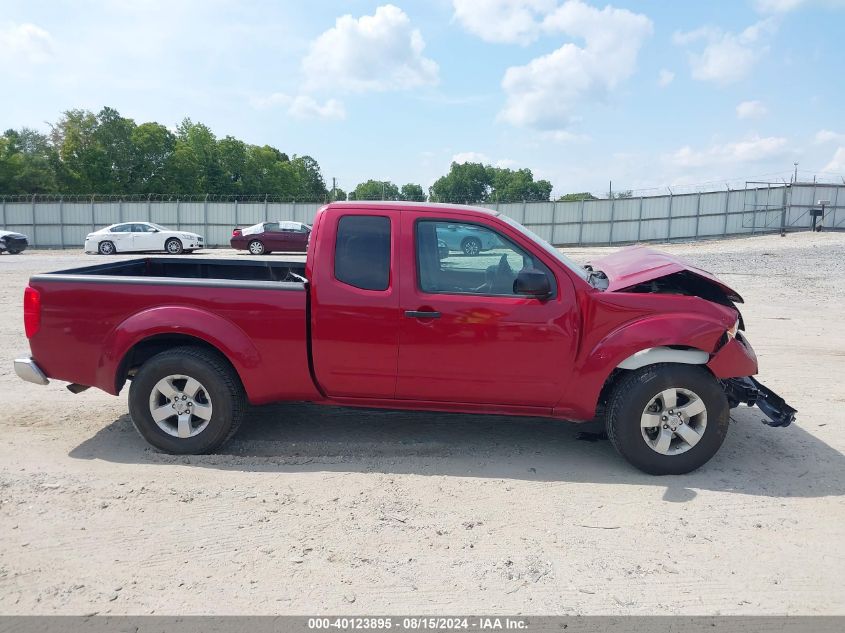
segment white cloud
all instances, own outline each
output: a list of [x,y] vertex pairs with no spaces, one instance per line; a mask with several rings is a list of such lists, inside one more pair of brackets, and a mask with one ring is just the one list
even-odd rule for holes
[[705,150],[694,150],[689,146],[685,146],[665,157],[672,164],[683,167],[705,167],[744,163],[758,162],[783,153],[787,145],[787,139],[783,137],[764,137],[755,136],[739,141],[713,145]]
[[562,33],[585,41],[584,47],[569,42],[551,53],[534,59],[526,65],[508,68],[502,81],[502,86],[507,96],[505,107],[499,114],[500,119],[517,126],[531,127],[546,131],[565,129],[572,121],[574,109],[583,101],[602,100],[624,80],[633,75],[639,50],[645,40],[652,32],[652,21],[643,15],[609,6],[599,10],[578,0],[569,0],[544,18],[543,27],[545,31]]
[[454,18],[469,32],[488,42],[528,44],[536,39],[540,33],[542,19],[556,8],[557,0],[453,0]]
[[328,119],[341,120],[346,117],[345,109],[342,103],[335,99],[329,99],[321,104],[313,98],[307,95],[291,96],[278,92],[265,97],[258,97],[251,99],[251,103],[255,109],[267,109],[277,107],[284,108],[293,117],[299,119]]
[[307,88],[358,92],[408,89],[437,83],[439,71],[438,64],[423,55],[425,44],[420,31],[412,27],[409,17],[399,8],[389,4],[378,7],[373,15],[366,15],[356,19],[349,14],[337,18],[335,25],[312,42],[308,53],[301,63]]
[[483,153],[469,151],[471,152],[460,152],[453,155],[450,162],[459,164],[470,163],[480,163],[486,165],[492,165],[496,167],[512,169],[517,166],[517,162],[511,159],[501,159],[493,162],[487,155]]
[[713,27],[702,27],[689,32],[679,32],[674,34],[673,39],[676,44],[687,48],[704,41],[704,46],[698,52],[690,51],[688,55],[693,78],[702,81],[712,81],[723,84],[734,83],[745,78],[768,49],[765,43],[765,38],[777,28],[771,18],[755,23],[739,33],[725,32]]
[[749,101],[744,101],[738,104],[736,108],[737,117],[741,119],[758,119],[764,116],[768,113],[768,110],[762,102],[757,100],[753,100]]
[[675,77],[675,73],[667,69],[661,69],[659,73],[658,80],[658,85],[662,87],[668,86],[673,81]]
[[845,133],[839,133],[829,130],[824,129],[817,132],[814,139],[816,144],[822,144],[832,142],[845,143]]
[[54,57],[54,44],[53,39],[49,32],[38,26],[30,23],[17,24],[12,22],[0,26],[0,62],[5,66],[13,67],[25,64],[41,64],[51,61]]
[[845,174],[845,146],[837,148],[831,161],[824,167],[822,171],[832,173]]
[[793,10],[805,4],[806,0],[755,0],[754,5],[756,10],[762,13],[785,13]]

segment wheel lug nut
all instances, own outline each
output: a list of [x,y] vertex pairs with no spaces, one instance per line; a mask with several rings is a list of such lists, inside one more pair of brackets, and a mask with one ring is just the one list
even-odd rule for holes
[[669,429],[668,424],[664,424],[663,427],[664,429],[668,429],[668,427]]

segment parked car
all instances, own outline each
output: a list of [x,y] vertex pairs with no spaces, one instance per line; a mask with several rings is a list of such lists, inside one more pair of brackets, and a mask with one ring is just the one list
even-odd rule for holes
[[230,242],[232,248],[240,250],[247,250],[254,255],[270,254],[274,251],[289,252],[306,252],[311,231],[311,226],[303,223],[291,221],[273,221],[260,223],[247,228],[234,228]]
[[175,256],[184,252],[189,253],[204,247],[204,240],[202,236],[191,232],[169,229],[160,225],[148,222],[125,222],[111,225],[89,234],[86,237],[84,249],[86,253],[98,253],[104,255],[109,255],[121,252],[146,252],[163,251]]
[[500,243],[494,234],[479,227],[465,224],[443,224],[437,228],[437,236],[446,246],[451,251],[459,251],[471,256],[496,248]]
[[28,247],[28,239],[26,235],[10,231],[0,230],[0,253],[5,251],[12,255],[20,253]]
[[[130,379],[129,410],[137,429],[154,447],[171,453],[192,454],[215,451],[232,436],[253,405],[282,401],[398,409],[541,416],[582,422],[602,417],[617,452],[643,471],[655,474],[684,474],[706,463],[716,452],[728,433],[730,407],[758,404],[773,426],[788,426],[796,411],[754,378],[758,361],[745,335],[738,293],[716,277],[675,257],[643,247],[630,247],[582,267],[514,221],[487,209],[460,206],[362,202],[335,202],[318,210],[307,260],[251,261],[224,259],[144,258],[32,276],[24,296],[24,323],[32,354],[13,363],[19,377],[43,385],[51,378],[67,382],[74,393],[93,386],[116,395]],[[454,225],[459,232],[471,225],[483,243],[499,242],[495,254],[440,258],[440,230]]]

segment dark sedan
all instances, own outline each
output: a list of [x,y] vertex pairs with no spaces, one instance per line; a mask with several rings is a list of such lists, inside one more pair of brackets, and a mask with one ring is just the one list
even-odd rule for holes
[[230,242],[233,249],[245,250],[254,255],[268,254],[274,251],[287,252],[306,252],[312,227],[304,223],[289,221],[280,221],[278,222],[265,222],[246,228],[234,228]]
[[5,251],[11,254],[18,254],[27,248],[28,244],[28,239],[26,235],[14,232],[0,230],[0,253]]

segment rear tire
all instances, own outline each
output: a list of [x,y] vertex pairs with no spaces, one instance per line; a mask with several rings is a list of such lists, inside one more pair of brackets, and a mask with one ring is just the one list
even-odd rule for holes
[[21,250],[13,249],[8,249],[7,253],[8,252],[11,255],[16,255],[21,253],[22,252]]
[[261,255],[265,254],[265,248],[263,243],[259,240],[252,240],[248,245],[248,251],[253,255]]
[[203,454],[213,452],[227,442],[235,433],[243,420],[246,404],[244,389],[236,373],[220,354],[197,347],[183,346],[160,353],[145,362],[132,381],[129,393],[129,412],[134,425],[143,438],[158,450],[173,454]]
[[724,442],[730,421],[728,400],[721,386],[708,370],[698,365],[669,364],[657,364],[629,372],[616,384],[609,399],[606,411],[606,427],[608,436],[618,453],[633,465],[644,472],[655,475],[684,474],[699,468],[713,457]]
[[98,246],[98,252],[102,255],[111,255],[116,253],[116,249],[114,245],[111,241],[101,241]]

